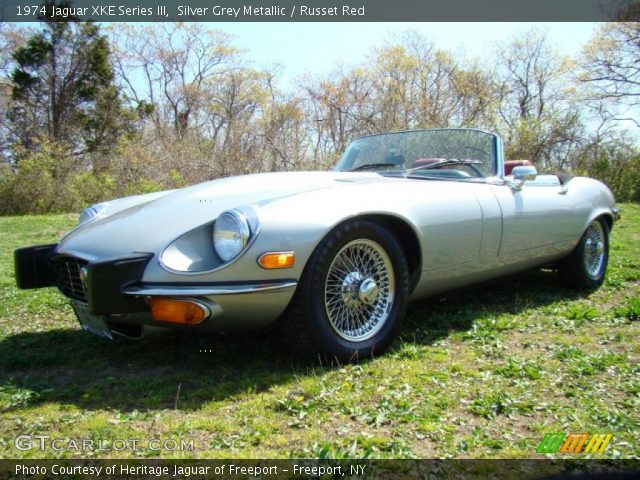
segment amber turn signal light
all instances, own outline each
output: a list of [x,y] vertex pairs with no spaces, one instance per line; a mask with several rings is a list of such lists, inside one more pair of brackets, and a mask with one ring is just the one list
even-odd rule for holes
[[268,252],[261,255],[258,260],[259,265],[266,269],[273,269],[290,268],[294,266],[295,260],[295,256],[294,252],[291,251],[287,252]]
[[150,307],[153,318],[157,321],[188,325],[195,325],[200,323],[206,318],[207,312],[203,306],[191,301],[181,300],[159,297],[152,297],[147,300]]

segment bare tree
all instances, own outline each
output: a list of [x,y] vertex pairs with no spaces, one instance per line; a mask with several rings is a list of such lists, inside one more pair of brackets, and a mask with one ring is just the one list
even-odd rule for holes
[[220,78],[237,67],[234,63],[238,50],[231,46],[229,36],[221,31],[207,29],[200,24],[164,24],[145,27],[120,25],[110,31],[117,47],[115,51],[115,62],[121,87],[143,112],[152,115],[157,133],[164,138],[169,127],[177,139],[186,138],[190,128],[202,126],[205,122],[199,111],[205,92],[205,87],[213,78]]
[[572,104],[565,88],[569,75],[571,64],[569,60],[555,54],[544,33],[537,30],[530,30],[523,35],[497,47],[496,54],[495,86],[499,94],[498,110],[500,117],[497,129],[503,132],[507,149],[507,155],[511,158],[529,158],[544,168],[564,168],[571,155],[572,148],[580,135],[582,127],[582,112],[576,104]]
[[316,160],[322,162],[331,162],[344,150],[346,146],[353,138],[361,135],[378,131],[378,127],[374,118],[375,110],[371,96],[373,87],[369,73],[366,69],[355,68],[347,71],[342,69],[334,71],[329,77],[322,79],[306,79],[303,87],[306,92],[308,104],[309,129],[312,135],[316,150]]
[[629,120],[634,122],[636,126],[640,126],[637,108],[640,104],[640,24],[635,22],[621,22],[619,23],[607,23],[602,26],[584,48],[582,60],[582,69],[579,76],[579,81],[588,86],[588,96],[593,100],[604,102],[608,107],[609,117],[613,120]]

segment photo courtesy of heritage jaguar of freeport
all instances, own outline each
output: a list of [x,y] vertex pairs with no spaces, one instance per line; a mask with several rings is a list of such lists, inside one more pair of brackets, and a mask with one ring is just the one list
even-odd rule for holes
[[46,475],[60,476],[79,475],[88,475],[98,477],[102,475],[143,476],[159,477],[164,476],[170,476],[178,478],[188,478],[194,476],[222,476],[226,475],[255,477],[284,475],[303,476],[315,478],[327,476],[364,475],[367,468],[365,464],[335,465],[307,465],[294,463],[286,468],[278,465],[264,466],[248,466],[231,463],[211,466],[201,466],[175,465],[171,466],[159,465],[129,465],[125,464],[106,466],[72,466],[55,464],[49,469],[43,466],[29,466],[18,463],[15,468],[15,475],[25,476]]
[[291,348],[301,356],[347,361],[382,353],[398,333],[409,299],[417,299],[536,267],[552,265],[559,269],[568,286],[597,288],[605,278],[609,254],[609,235],[619,214],[612,193],[602,182],[588,178],[563,174],[540,174],[529,161],[505,161],[500,136],[479,129],[433,129],[386,133],[358,138],[347,148],[333,171],[265,173],[218,179],[182,189],[135,196],[97,204],[82,211],[77,227],[54,244],[21,248],[14,253],[17,286],[26,289],[56,285],[70,300],[83,330],[111,339],[115,335],[139,339],[151,328],[167,327],[206,332],[222,332],[263,327],[280,319]]

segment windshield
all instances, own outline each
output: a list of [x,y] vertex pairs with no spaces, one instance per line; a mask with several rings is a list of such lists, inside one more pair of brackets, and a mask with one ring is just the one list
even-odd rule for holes
[[431,130],[409,131],[369,136],[358,139],[351,143],[336,166],[335,171],[350,171],[361,170],[408,174],[418,176],[434,176],[456,178],[474,178],[492,176],[496,174],[496,135],[481,131],[466,129],[437,129]]

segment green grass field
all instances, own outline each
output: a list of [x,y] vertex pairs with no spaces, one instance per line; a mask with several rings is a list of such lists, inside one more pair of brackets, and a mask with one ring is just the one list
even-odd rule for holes
[[[555,272],[539,271],[502,283],[437,298],[412,306],[400,340],[382,357],[355,365],[332,368],[302,364],[291,358],[276,331],[228,336],[161,335],[138,342],[109,342],[81,331],[65,298],[54,289],[19,291],[14,286],[12,252],[16,247],[55,241],[75,223],[75,215],[0,217],[0,458],[54,457],[231,457],[256,458],[315,457],[469,457],[532,458],[545,432],[613,433],[605,458],[640,457],[640,294],[640,205],[622,205],[622,220],[613,231],[609,272],[603,288],[591,293],[564,289]],[[46,435],[64,442],[91,439],[103,449],[96,452],[47,448],[16,449],[13,439],[21,435]],[[137,448],[123,447],[122,439],[137,440]]]

